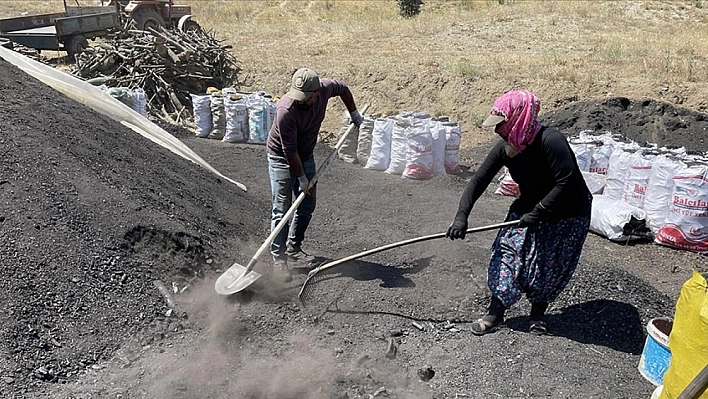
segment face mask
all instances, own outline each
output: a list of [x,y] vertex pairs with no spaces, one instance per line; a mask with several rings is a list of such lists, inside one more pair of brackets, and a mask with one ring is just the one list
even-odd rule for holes
[[516,156],[520,153],[513,145],[509,144],[505,144],[504,149],[505,147],[505,151],[508,157],[512,158]]

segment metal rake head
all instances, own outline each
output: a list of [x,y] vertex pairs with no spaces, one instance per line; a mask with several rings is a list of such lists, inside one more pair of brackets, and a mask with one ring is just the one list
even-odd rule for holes
[[300,291],[298,295],[298,299],[303,306],[306,306],[309,301],[314,297],[315,285],[331,276],[334,273],[328,270],[330,269],[320,270],[316,268],[309,272],[307,278],[303,284]]

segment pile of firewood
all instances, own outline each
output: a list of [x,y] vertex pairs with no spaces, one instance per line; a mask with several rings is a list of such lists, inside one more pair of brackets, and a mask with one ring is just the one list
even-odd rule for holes
[[142,88],[146,93],[148,114],[170,123],[181,124],[187,119],[191,119],[192,105],[190,94],[203,94],[209,86],[220,88],[232,86],[238,83],[237,75],[240,70],[233,55],[228,51],[231,47],[224,45],[209,32],[199,31],[185,32],[161,28],[156,30],[149,27],[150,31],[130,30],[123,31],[97,46],[88,48],[77,56],[73,74],[95,85],[104,85],[112,87]]

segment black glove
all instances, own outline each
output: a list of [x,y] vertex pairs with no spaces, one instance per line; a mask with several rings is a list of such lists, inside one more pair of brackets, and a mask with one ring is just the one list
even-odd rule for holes
[[520,221],[519,219],[518,227],[521,228],[527,227],[535,224],[538,222],[538,218],[530,212],[521,216]]
[[361,123],[362,123],[364,118],[360,113],[358,110],[353,110],[355,111],[350,112],[350,117],[351,121],[355,126],[360,127]]
[[456,215],[455,219],[448,229],[446,233],[446,237],[452,240],[459,239],[464,239],[466,235],[466,231],[468,227],[467,218],[463,215]]

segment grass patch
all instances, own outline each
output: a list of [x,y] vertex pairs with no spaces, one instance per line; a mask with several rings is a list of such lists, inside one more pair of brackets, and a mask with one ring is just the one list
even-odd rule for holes
[[461,63],[456,66],[455,70],[457,74],[467,81],[476,81],[484,76],[483,68],[477,65],[472,64],[468,63]]

